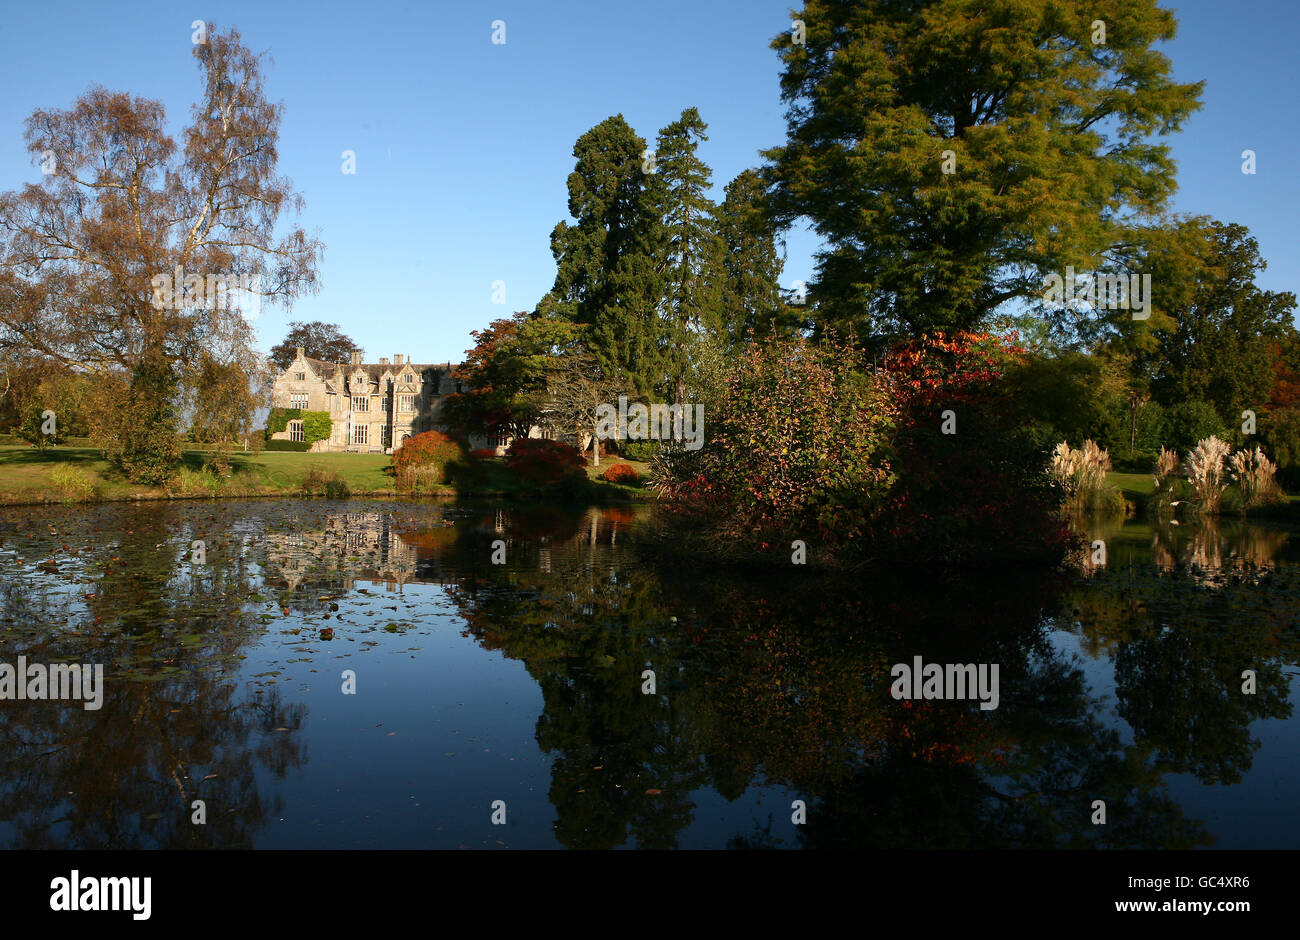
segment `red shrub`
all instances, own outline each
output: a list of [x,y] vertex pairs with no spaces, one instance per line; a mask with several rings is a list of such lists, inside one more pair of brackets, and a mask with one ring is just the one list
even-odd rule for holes
[[639,479],[639,475],[633,467],[626,463],[614,463],[601,474],[601,479],[613,483],[635,485]]
[[549,485],[558,483],[566,479],[585,479],[586,462],[574,446],[551,440],[527,438],[516,438],[511,444],[505,456],[507,465],[525,479],[536,484]]
[[[940,556],[947,560],[985,559],[994,551],[1004,558],[1024,554],[1055,553],[1063,549],[1063,528],[1053,515],[1043,467],[1045,457],[1031,433],[1023,402],[1016,399],[1008,375],[1025,359],[1025,351],[1011,339],[989,334],[959,333],[931,335],[898,345],[885,357],[885,378],[901,418],[893,442],[894,466],[898,475],[883,525],[894,542],[892,555]],[[944,423],[954,422],[945,433]]]
[[477,460],[486,460],[496,458],[496,451],[492,448],[480,448],[472,451],[470,456]]
[[446,482],[447,465],[461,456],[461,446],[446,434],[436,431],[429,431],[406,438],[393,454],[391,461],[399,487],[403,489],[416,489],[423,485]]

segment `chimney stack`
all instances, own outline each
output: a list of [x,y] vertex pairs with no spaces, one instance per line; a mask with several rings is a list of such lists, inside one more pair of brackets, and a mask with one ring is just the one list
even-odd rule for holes
[[361,363],[361,358],[362,352],[359,350],[353,350],[351,354],[351,364],[358,367]]
[[299,359],[305,358],[305,348],[301,346],[298,346],[296,352],[298,360]]
[[394,354],[394,365],[399,367],[403,365],[403,361],[404,357],[403,354]]
[[378,364],[386,366],[390,363],[387,357],[381,357]]

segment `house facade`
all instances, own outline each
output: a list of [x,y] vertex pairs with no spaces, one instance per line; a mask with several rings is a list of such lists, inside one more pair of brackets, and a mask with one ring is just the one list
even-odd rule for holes
[[[330,363],[307,356],[300,346],[293,361],[274,381],[271,406],[328,412],[332,426],[329,438],[312,443],[312,452],[391,453],[408,436],[431,430],[444,430],[441,420],[441,407],[445,397],[459,391],[452,364],[418,364],[407,361],[403,355],[380,359],[377,363],[362,363],[360,351],[354,352],[349,363]],[[285,431],[272,433],[274,439],[303,440],[302,421],[290,421]]]

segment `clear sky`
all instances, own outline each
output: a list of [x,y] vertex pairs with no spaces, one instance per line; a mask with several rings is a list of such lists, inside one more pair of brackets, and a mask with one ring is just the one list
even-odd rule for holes
[[[576,137],[611,114],[621,113],[648,142],[686,106],[697,106],[710,127],[700,155],[713,168],[716,191],[784,137],[777,57],[767,43],[790,25],[789,0],[465,0],[461,2],[270,2],[10,3],[0,15],[0,191],[40,178],[22,142],[23,120],[36,108],[64,108],[93,84],[161,100],[178,135],[201,88],[190,37],[193,19],[238,26],[251,49],[270,52],[267,93],[287,106],[280,141],[280,168],[307,201],[300,222],[326,243],[320,293],[299,299],[291,311],[265,306],[257,324],[263,349],[282,339],[289,319],[335,321],[374,358],[402,353],[424,362],[459,360],[472,342],[469,332],[516,310],[531,309],[554,280],[549,233],[567,214],[566,182]],[[1295,48],[1300,7],[1295,0],[1185,0],[1176,4],[1179,38],[1163,46],[1180,81],[1207,80],[1203,108],[1170,141],[1181,169],[1175,209],[1248,225],[1270,267],[1259,281],[1267,289],[1300,291],[1295,222],[1300,216],[1300,67]],[[810,276],[814,236],[791,232],[784,286]],[[1240,172],[1245,148],[1257,152],[1257,174]],[[342,173],[344,150],[356,151],[357,174]],[[493,20],[505,21],[505,45],[491,43]],[[505,281],[505,304],[492,303],[493,281]]]

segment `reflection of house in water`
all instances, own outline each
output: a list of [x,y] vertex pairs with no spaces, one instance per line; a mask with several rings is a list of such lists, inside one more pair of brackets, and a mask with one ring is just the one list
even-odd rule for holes
[[309,576],[314,580],[324,575],[341,575],[343,589],[352,588],[354,580],[383,581],[389,591],[416,580],[418,546],[406,542],[398,532],[390,515],[382,512],[349,512],[329,515],[324,530],[292,533],[267,533],[267,578],[283,580],[291,590],[296,590]]
[[[595,507],[584,516],[520,514],[498,507],[471,520],[463,519],[459,529],[447,517],[404,513],[391,510],[328,513],[321,529],[266,533],[265,577],[269,583],[293,592],[312,587],[323,593],[351,589],[356,582],[383,582],[389,592],[409,583],[451,585],[457,565],[474,556],[487,565],[491,546],[499,538],[510,546],[511,566],[529,566],[548,573],[565,568],[565,556],[574,552],[589,554],[596,545],[616,545],[618,528],[630,525],[634,513],[624,507]],[[471,541],[455,556],[452,550],[461,533]]]

